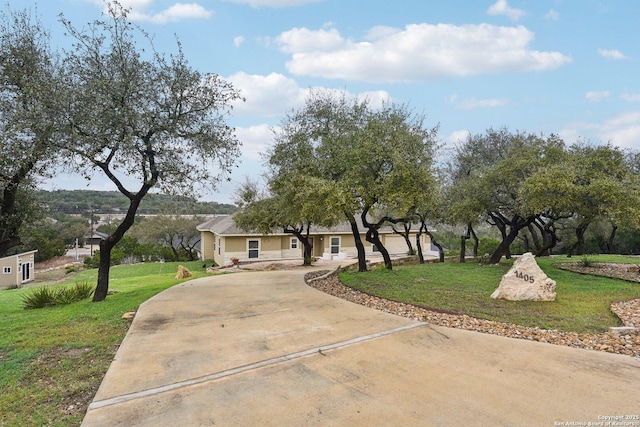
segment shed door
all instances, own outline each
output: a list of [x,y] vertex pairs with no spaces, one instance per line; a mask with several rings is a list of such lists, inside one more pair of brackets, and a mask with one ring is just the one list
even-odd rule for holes
[[30,263],[28,262],[23,264],[22,265],[22,282],[25,282],[31,280],[31,272]]

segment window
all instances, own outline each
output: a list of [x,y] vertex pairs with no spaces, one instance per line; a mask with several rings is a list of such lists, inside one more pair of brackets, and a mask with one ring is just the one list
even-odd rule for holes
[[11,268],[10,266],[7,266],[3,267],[3,274],[11,274]]
[[340,251],[340,237],[331,237],[330,240],[330,253],[333,254],[338,254]]
[[291,249],[297,249],[298,247],[298,239],[296,238],[291,238]]
[[221,255],[221,240],[222,239],[218,238],[218,255]]
[[248,240],[248,258],[258,258],[259,256],[259,251],[260,241],[258,240]]

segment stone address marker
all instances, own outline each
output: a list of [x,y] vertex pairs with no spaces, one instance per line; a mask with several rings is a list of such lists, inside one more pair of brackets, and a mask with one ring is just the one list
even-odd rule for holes
[[542,301],[554,301],[556,296],[556,282],[548,277],[537,264],[534,256],[530,253],[525,253],[515,261],[511,269],[503,276],[497,289],[492,293],[491,298],[517,301],[521,300]]

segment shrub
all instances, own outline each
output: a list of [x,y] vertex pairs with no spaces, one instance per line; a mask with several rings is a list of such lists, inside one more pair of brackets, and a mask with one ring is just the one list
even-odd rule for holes
[[77,282],[74,286],[70,287],[55,288],[51,287],[40,287],[27,294],[22,297],[23,305],[23,309],[31,309],[49,307],[57,305],[64,305],[83,300],[89,298],[93,293],[93,287],[87,282]]
[[499,245],[500,245],[501,241],[497,239],[488,237],[484,237],[479,239],[478,257],[481,254],[491,254],[495,252]]
[[55,292],[52,288],[48,287],[40,287],[35,289],[31,292],[27,294],[22,297],[23,305],[23,309],[29,309],[42,308],[54,305]]

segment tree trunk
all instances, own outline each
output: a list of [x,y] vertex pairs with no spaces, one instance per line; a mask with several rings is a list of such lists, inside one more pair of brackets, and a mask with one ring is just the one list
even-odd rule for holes
[[581,223],[575,230],[575,233],[577,240],[568,250],[567,257],[571,257],[575,251],[575,255],[584,255],[584,248],[585,244],[584,237],[588,224]]
[[434,235],[425,227],[425,233],[429,236],[432,243],[432,244],[438,248],[439,258],[439,262],[442,262],[441,263],[445,262],[444,249],[440,243],[436,240]]
[[422,232],[422,224],[416,235],[416,241],[417,253],[419,261],[420,264],[424,264],[425,260],[424,259],[422,248],[420,240]]
[[461,235],[460,240],[460,255],[459,259],[460,263],[465,263],[466,261],[466,237],[465,235]]
[[[173,246],[170,246],[172,251],[174,255],[174,260],[177,261],[175,262],[180,261],[179,252],[178,254],[178,249]],[[101,250],[102,252],[102,249]]]
[[611,233],[610,233],[606,243],[606,250],[608,254],[612,254],[616,253],[614,241],[618,226],[612,224],[612,228]]
[[136,212],[142,200],[149,190],[153,186],[153,182],[146,182],[142,187],[138,193],[132,194],[128,194],[130,204],[126,214],[122,221],[113,233],[100,242],[100,261],[99,265],[97,286],[93,298],[93,302],[101,302],[106,298],[109,286],[109,275],[111,260],[111,252],[113,248],[123,237],[126,232],[134,225]]
[[542,235],[542,244],[537,250],[535,256],[538,257],[547,256],[551,255],[551,249],[555,247],[558,241],[558,238],[556,234],[554,224],[556,219],[549,219],[543,226],[536,221],[532,223],[539,229]]
[[374,228],[369,228],[366,234],[366,240],[371,243],[375,245],[383,257],[385,268],[392,271],[393,265],[389,253],[383,245],[379,237],[378,229]]
[[303,225],[301,228],[284,228],[284,232],[292,234],[296,236],[303,246],[303,265],[307,266],[312,264],[312,247],[311,242],[309,238],[309,232],[310,224],[307,224],[306,229],[306,236],[303,232],[305,228]]
[[476,258],[478,257],[478,255],[479,239],[474,230],[471,223],[468,223],[468,229],[467,234],[470,235],[474,242],[473,247],[473,257]]
[[362,242],[361,238],[355,218],[351,213],[344,212],[350,224],[355,245],[357,250],[358,262],[358,272],[364,272],[368,271],[366,263],[366,256],[364,246]]
[[108,238],[101,241],[99,245],[100,249],[100,259],[98,273],[97,286],[94,292],[93,298],[93,302],[99,302],[105,300],[107,295],[109,286],[109,276],[111,260],[111,252],[116,243],[111,243]]
[[406,222],[401,223],[403,224],[404,232],[400,232],[395,229],[395,227],[392,227],[394,233],[397,234],[401,235],[403,237],[408,248],[408,255],[414,255],[415,253],[413,246],[410,239],[411,224]]
[[[541,242],[537,232],[533,225],[538,226],[538,224],[534,222],[534,223],[528,225],[528,229],[532,238],[536,253],[538,253],[539,252],[543,245]],[[526,252],[530,252],[530,251],[528,247],[528,240],[525,246],[525,248]],[[544,239],[544,234],[543,236],[543,241]]]
[[585,249],[585,241],[584,234],[585,236],[586,227],[584,228],[580,228],[576,229],[576,235],[577,239],[576,246],[576,255],[584,255]]
[[385,268],[392,271],[392,264],[390,256],[388,252],[380,240],[378,230],[380,226],[388,220],[394,221],[387,217],[381,219],[376,223],[369,223],[367,219],[367,215],[371,205],[362,210],[361,217],[363,225],[368,229],[365,235],[365,239],[370,243],[374,244],[383,257]]
[[516,238],[518,234],[519,229],[512,227],[509,233],[504,236],[500,244],[494,253],[490,256],[489,264],[498,264],[502,257],[508,255],[507,259],[511,258],[509,250],[510,246]]

